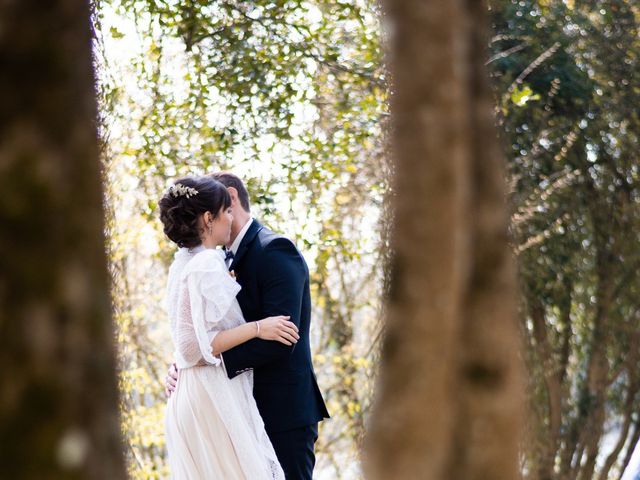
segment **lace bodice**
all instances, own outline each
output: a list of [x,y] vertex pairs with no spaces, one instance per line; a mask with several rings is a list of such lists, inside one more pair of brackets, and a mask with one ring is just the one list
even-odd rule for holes
[[199,246],[193,249],[182,248],[177,251],[169,271],[166,305],[171,327],[171,334],[175,350],[175,358],[178,368],[186,368],[194,366],[202,360],[214,365],[220,364],[220,359],[212,354],[211,343],[218,332],[240,325],[244,322],[241,311],[235,298],[240,289],[239,285],[229,274],[220,251]]

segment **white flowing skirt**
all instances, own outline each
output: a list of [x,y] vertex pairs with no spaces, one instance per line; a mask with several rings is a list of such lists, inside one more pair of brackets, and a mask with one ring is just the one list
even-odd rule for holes
[[169,463],[173,479],[180,480],[214,479],[227,480],[284,480],[284,475],[267,435],[252,394],[252,377],[250,371],[230,380],[227,376],[223,365],[186,368],[179,371],[177,387],[168,402],[165,421]]

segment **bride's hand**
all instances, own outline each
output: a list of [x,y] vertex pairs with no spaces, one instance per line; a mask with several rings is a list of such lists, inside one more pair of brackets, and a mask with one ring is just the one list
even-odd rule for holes
[[276,316],[272,317],[268,317],[257,322],[259,326],[259,330],[257,337],[264,340],[270,340],[279,342],[290,346],[296,343],[299,338],[297,326],[292,322],[288,321],[289,316]]
[[175,390],[177,385],[178,372],[176,363],[172,363],[169,367],[167,374],[165,378],[165,393],[167,398],[169,398]]

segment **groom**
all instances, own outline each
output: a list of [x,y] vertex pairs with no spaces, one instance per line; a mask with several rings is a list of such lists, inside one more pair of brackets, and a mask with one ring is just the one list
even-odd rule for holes
[[[227,267],[235,272],[236,279],[243,289],[236,296],[246,321],[252,321],[276,315],[287,315],[298,326],[300,338],[294,346],[255,338],[221,354],[229,377],[232,378],[252,368],[254,372],[254,396],[268,435],[288,480],[311,480],[315,462],[314,445],[318,435],[318,422],[329,416],[315,378],[311,358],[309,337],[311,308],[308,270],[305,260],[290,240],[273,232],[251,217],[248,192],[240,178],[229,172],[221,172],[210,175],[227,187],[232,201],[233,222],[231,229],[231,244],[227,246]],[[172,367],[169,376],[169,391],[175,388],[175,371]]]

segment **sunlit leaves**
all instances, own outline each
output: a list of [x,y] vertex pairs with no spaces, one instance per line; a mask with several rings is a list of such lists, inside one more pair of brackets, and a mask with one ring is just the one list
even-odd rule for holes
[[[115,219],[111,235],[114,265],[119,269],[116,297],[125,376],[129,369],[145,369],[149,404],[140,401],[126,382],[126,428],[131,452],[147,452],[155,448],[141,437],[147,420],[133,421],[133,415],[155,415],[154,406],[163,401],[160,382],[168,357],[150,355],[158,339],[151,339],[165,320],[158,308],[162,285],[153,290],[145,278],[161,279],[172,255],[172,246],[162,238],[156,216],[156,201],[171,177],[229,167],[244,177],[252,198],[252,214],[295,239],[310,263],[314,309],[314,348],[328,357],[341,359],[338,364],[318,360],[316,371],[323,390],[330,397],[333,419],[322,432],[318,458],[319,468],[334,464],[337,455],[356,466],[356,441],[361,435],[371,390],[372,359],[377,351],[374,336],[378,326],[383,244],[380,216],[390,180],[383,135],[387,114],[387,87],[381,59],[380,34],[375,2],[304,1],[269,2],[111,0],[103,2],[113,11],[104,20],[103,34],[114,58],[114,51],[130,54],[122,70],[115,71],[115,61],[100,76],[108,102],[103,103],[110,134],[108,168]],[[132,463],[136,476],[163,468],[163,457],[149,454],[145,462]]]
[[515,105],[519,106],[523,106],[527,104],[527,102],[539,100],[542,97],[538,94],[534,93],[532,89],[528,86],[522,86],[524,87],[514,89],[511,95],[510,99]]

